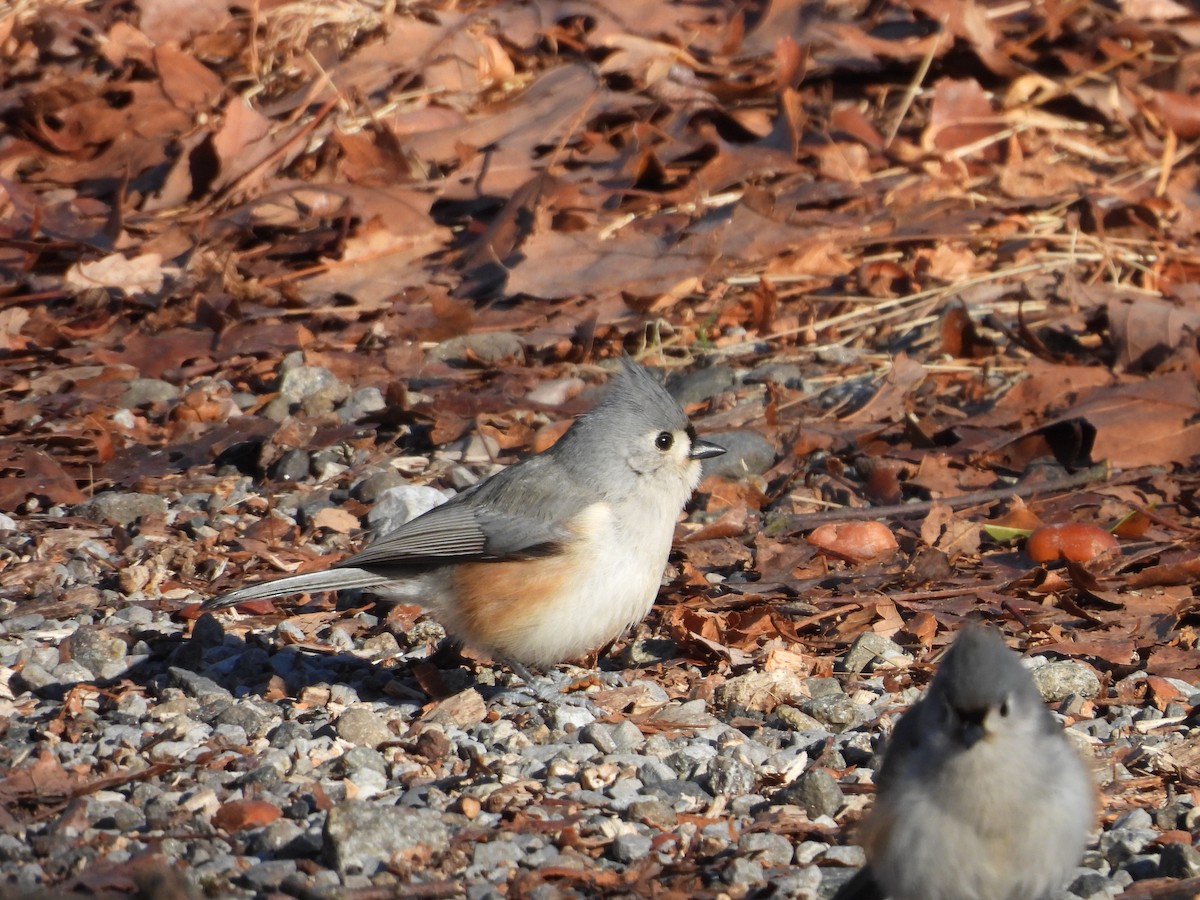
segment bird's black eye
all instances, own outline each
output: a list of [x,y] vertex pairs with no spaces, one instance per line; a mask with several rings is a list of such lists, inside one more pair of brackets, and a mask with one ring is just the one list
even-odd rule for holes
[[661,451],[668,451],[673,445],[674,441],[674,437],[672,433],[664,431],[658,434],[655,439],[655,446]]
[[1003,701],[999,708],[999,713],[1002,718],[1007,718],[1010,713],[1010,706],[1007,699]]

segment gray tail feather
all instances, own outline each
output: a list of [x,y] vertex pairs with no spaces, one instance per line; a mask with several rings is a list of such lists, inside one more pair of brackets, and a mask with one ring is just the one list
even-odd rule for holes
[[358,568],[346,567],[288,576],[244,587],[204,602],[200,609],[208,611],[231,607],[246,601],[258,599],[272,599],[297,593],[315,591],[326,591],[377,586],[390,580],[385,576]]

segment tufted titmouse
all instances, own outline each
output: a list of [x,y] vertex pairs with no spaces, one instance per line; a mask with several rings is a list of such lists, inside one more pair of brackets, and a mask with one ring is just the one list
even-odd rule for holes
[[944,658],[925,696],[899,719],[879,771],[876,802],[862,829],[868,864],[834,896],[838,900],[1041,900],[1061,887],[1082,856],[1096,811],[1093,782],[1054,718],[1045,707],[1031,677],[995,630],[969,624],[963,629]]
[[323,571],[290,576],[236,590],[202,604],[210,611],[258,598],[274,598],[298,592],[366,588],[385,597],[421,604],[457,639],[505,659],[524,675],[521,665],[549,666],[612,641],[647,614],[658,592],[678,515],[700,480],[701,460],[725,453],[723,448],[699,439],[678,403],[646,370],[624,357],[621,371],[601,403],[575,421],[554,446],[501,471]]

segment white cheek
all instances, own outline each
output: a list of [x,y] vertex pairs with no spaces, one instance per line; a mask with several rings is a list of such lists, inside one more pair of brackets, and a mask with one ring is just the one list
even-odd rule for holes
[[[680,448],[675,457],[675,463],[682,473],[686,484],[689,497],[698,485],[702,475],[702,465],[700,461],[691,459],[689,455],[690,451],[688,442],[681,442]],[[684,502],[689,498],[685,497]]]

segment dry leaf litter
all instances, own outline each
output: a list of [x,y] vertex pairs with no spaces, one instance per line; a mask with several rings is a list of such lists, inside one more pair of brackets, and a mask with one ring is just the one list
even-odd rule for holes
[[[50,897],[829,897],[862,861],[853,828],[869,802],[880,743],[965,618],[990,620],[1027,654],[1040,690],[1096,772],[1102,810],[1091,847],[1064,897],[1172,900],[1200,894],[1200,670],[1197,541],[1200,17],[1172,0],[1027,4],[918,0],[877,3],[331,3],[138,0],[123,4],[18,0],[0,14],[0,894]],[[328,564],[383,530],[555,438],[593,399],[620,348],[658,367],[705,435],[731,449],[711,467],[684,521],[656,609],[627,639],[532,688],[469,650],[456,654],[418,610],[350,594],[198,618],[196,601],[247,579]],[[1117,548],[1036,563],[1023,552],[1025,534],[1070,522],[1116,535]]]

